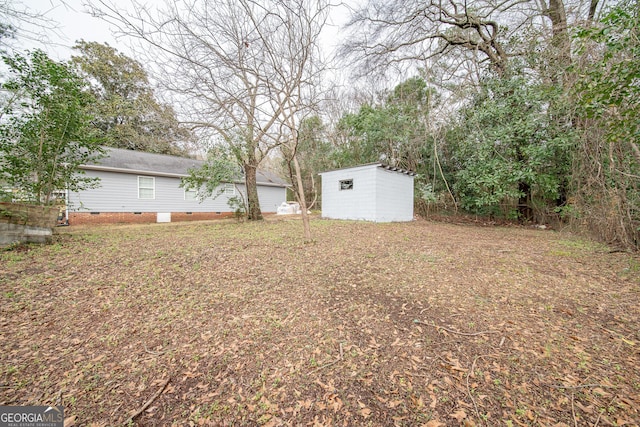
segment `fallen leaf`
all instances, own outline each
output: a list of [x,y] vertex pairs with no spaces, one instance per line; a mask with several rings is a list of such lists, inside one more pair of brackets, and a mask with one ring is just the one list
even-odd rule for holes
[[592,414],[594,413],[594,409],[593,405],[590,405],[586,407],[576,400],[575,402],[575,406],[579,408],[584,412],[588,414]]
[[268,423],[263,426],[266,427],[274,427],[282,424],[282,420],[280,418],[274,417]]
[[612,395],[601,388],[599,387],[597,387],[593,389],[592,392],[600,395],[601,396],[607,397]]
[[437,398],[435,394],[431,393],[430,392],[430,397],[431,401],[430,405],[429,405],[431,409],[435,409],[437,405]]
[[533,411],[529,410],[527,410],[526,414],[527,418],[531,421],[534,421],[535,417]]
[[460,422],[466,418],[467,416],[466,411],[465,413],[464,409],[460,409],[455,412],[449,415],[449,417],[454,418]]
[[422,426],[425,427],[441,427],[446,425],[437,420],[431,420]]
[[306,399],[305,401],[298,401],[298,404],[302,407],[306,408],[304,409],[309,409],[312,405],[312,403],[310,399]]
[[368,408],[365,407],[360,410],[360,415],[364,418],[366,419],[367,418],[370,416],[372,411]]
[[392,400],[386,405],[391,408],[395,408],[397,406],[405,402],[402,400]]

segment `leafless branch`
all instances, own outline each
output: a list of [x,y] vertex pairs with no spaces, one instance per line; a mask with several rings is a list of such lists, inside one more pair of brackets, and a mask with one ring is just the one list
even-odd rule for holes
[[[317,39],[327,18],[329,5],[326,1],[300,0],[222,0],[215,3],[192,0],[166,1],[157,7],[134,1],[130,12],[124,11],[107,0],[91,0],[93,14],[115,25],[120,33],[140,40],[146,48],[148,63],[152,64],[155,76],[179,103],[181,116],[194,128],[206,135],[212,133],[229,145],[243,167],[247,181],[249,210],[257,204],[257,192],[253,190],[255,178],[250,176],[271,151],[290,140],[302,115],[302,111],[311,105],[312,94],[324,69],[316,62],[319,50]],[[254,216],[261,216],[258,210]]]
[[122,424],[127,427],[136,418],[150,406],[162,393],[165,389],[171,380],[170,376],[161,386],[157,392],[148,400],[137,410]]

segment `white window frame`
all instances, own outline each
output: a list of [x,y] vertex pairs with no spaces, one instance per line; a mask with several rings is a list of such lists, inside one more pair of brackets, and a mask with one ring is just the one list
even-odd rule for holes
[[223,193],[226,195],[231,196],[235,196],[236,194],[235,188],[235,184],[231,183],[225,183],[224,186]]
[[[143,176],[138,176],[137,182],[138,186],[138,199],[147,200],[155,200],[155,177]],[[148,190],[151,189],[152,193],[151,197],[142,197],[141,192],[142,189]],[[143,180],[144,179],[150,179],[152,184],[152,186],[151,187],[147,186],[141,186],[141,180]]]
[[[198,191],[194,189],[185,188],[184,191],[184,200],[187,201],[198,201],[199,199]],[[192,193],[192,196],[188,196],[188,194],[191,195]]]

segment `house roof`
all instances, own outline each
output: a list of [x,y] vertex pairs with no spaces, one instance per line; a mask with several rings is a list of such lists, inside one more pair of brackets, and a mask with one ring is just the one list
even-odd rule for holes
[[386,165],[380,162],[373,162],[375,163],[370,163],[353,166],[343,168],[335,169],[319,173],[320,174],[344,170],[352,169],[356,168],[377,167],[390,171],[396,172],[412,176],[418,175],[416,172],[392,166]]
[[[174,156],[108,147],[103,147],[105,151],[105,155],[96,161],[80,166],[80,169],[105,171],[134,174],[149,175],[181,178],[189,175],[189,170],[201,167],[205,161]],[[289,185],[275,174],[268,171],[258,170],[256,176],[257,183],[262,185],[284,187]],[[242,177],[238,177],[237,182],[243,182]]]

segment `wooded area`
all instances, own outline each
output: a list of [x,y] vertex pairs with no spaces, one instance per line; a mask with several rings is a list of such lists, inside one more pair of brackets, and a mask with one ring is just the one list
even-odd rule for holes
[[354,58],[361,76],[375,69],[390,72],[416,70],[416,76],[362,106],[357,113],[344,115],[338,124],[347,144],[334,155],[343,163],[372,161],[382,154],[385,160],[420,171],[418,192],[426,206],[434,204],[481,215],[547,223],[573,223],[587,228],[601,239],[627,247],[638,247],[638,153],[638,110],[640,67],[638,60],[638,4],[634,0],[615,3],[557,1],[525,2],[520,1],[463,3],[459,2],[370,2],[356,13],[349,27],[353,30],[342,52]]
[[[104,44],[78,41],[77,55],[61,67],[77,75],[78,102],[89,119],[84,136],[105,145],[182,155],[193,153],[194,147],[211,150],[212,183],[224,175],[213,170],[229,161],[244,171],[247,187],[247,218],[261,219],[255,186],[255,169],[270,166],[289,176],[303,212],[318,196],[317,172],[369,162],[382,162],[418,172],[416,206],[423,215],[435,212],[461,213],[533,223],[576,226],[611,244],[637,249],[640,244],[640,173],[639,122],[640,76],[637,1],[606,2],[573,0],[478,2],[369,1],[351,12],[351,18],[341,34],[342,46],[336,56],[328,57],[320,41],[334,6],[324,1],[243,0],[218,2],[213,13],[208,3],[170,2],[155,7],[135,2],[127,11],[105,0],[91,1],[92,13],[115,25],[121,34],[141,43],[135,60]],[[10,72],[5,81],[2,150],[6,159],[16,158],[18,134],[37,143],[34,148],[54,139],[57,154],[65,152],[63,140],[83,141],[65,128],[64,137],[38,126],[38,138],[29,135],[25,126],[32,126],[18,97],[26,94],[25,64],[35,65],[45,55],[5,49],[3,56]],[[3,42],[20,35],[20,20],[11,19],[10,3],[4,6]],[[43,103],[29,107],[30,112],[51,123],[67,119],[46,116]],[[204,169],[191,180],[205,188],[208,180]],[[351,75],[348,88],[336,84],[336,76]],[[5,162],[2,169],[8,177],[15,166]],[[157,101],[153,90],[160,90],[166,103]],[[46,84],[55,89],[61,82],[52,78]],[[150,78],[158,85],[152,90]]]

